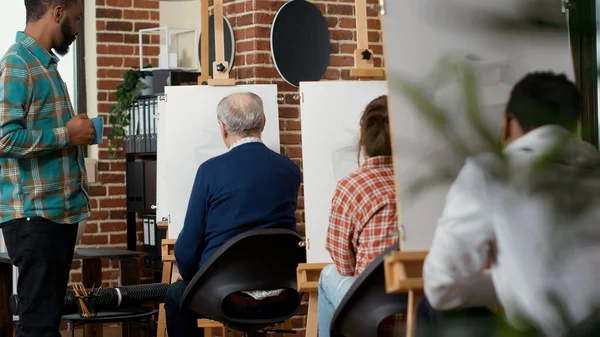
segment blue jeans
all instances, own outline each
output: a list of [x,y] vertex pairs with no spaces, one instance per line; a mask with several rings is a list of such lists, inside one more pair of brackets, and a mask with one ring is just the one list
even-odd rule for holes
[[353,276],[343,276],[339,274],[334,264],[329,264],[321,271],[318,287],[318,317],[319,337],[330,337],[330,325],[336,310],[341,301],[352,285],[355,279]]

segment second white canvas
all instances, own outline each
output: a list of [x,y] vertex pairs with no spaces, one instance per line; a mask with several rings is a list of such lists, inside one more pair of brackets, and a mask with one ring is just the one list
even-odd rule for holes
[[339,180],[358,168],[359,162],[359,124],[361,115],[367,104],[378,96],[387,95],[389,85],[384,81],[323,81],[319,82],[300,82],[300,91],[302,96],[301,111],[302,144],[304,181],[304,197],[308,263],[322,263],[331,262],[331,258],[325,248],[325,244],[330,208],[336,185]]

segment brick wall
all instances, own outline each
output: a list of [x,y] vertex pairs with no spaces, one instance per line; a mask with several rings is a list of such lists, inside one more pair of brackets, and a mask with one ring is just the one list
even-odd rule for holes
[[[225,0],[224,11],[234,28],[237,53],[233,74],[240,83],[273,83],[278,85],[279,94],[283,97],[279,110],[281,153],[287,155],[302,168],[302,160],[298,90],[281,79],[274,67],[270,52],[270,28],[277,11],[288,0]],[[158,0],[96,0],[98,40],[98,111],[101,116],[107,117],[108,110],[114,102],[113,91],[122,78],[123,72],[132,66],[138,66],[137,29],[158,26],[159,12]],[[107,148],[104,144],[100,149],[99,182],[91,186],[93,215],[89,222],[82,245],[125,247],[126,228],[125,215],[125,163],[122,157],[116,160],[110,159]],[[325,16],[330,29],[331,49],[330,65],[323,80],[352,80],[350,70],[354,63],[353,54],[356,47],[355,36],[354,0],[311,0]],[[370,9],[368,23],[370,47],[376,54],[375,65],[380,66],[382,62],[383,48],[381,26],[376,11]],[[118,274],[116,262],[111,266],[106,262],[103,276],[114,285]],[[304,198],[301,190],[297,215],[300,233],[304,233]],[[294,328],[303,328],[305,324],[305,307],[294,321]],[[74,262],[72,281],[81,281],[79,262]],[[157,47],[147,47],[145,55],[158,55]],[[148,61],[157,62],[156,57]],[[370,4],[378,0],[368,0]]]
[[[236,53],[235,66],[232,72],[238,83],[272,83],[278,85],[279,94],[283,99],[279,106],[279,114],[281,153],[291,158],[302,168],[302,158],[299,102],[298,97],[298,89],[286,83],[278,74],[273,64],[270,48],[270,34],[272,23],[278,11],[288,0],[224,0],[224,12],[234,28],[236,44]],[[331,48],[330,63],[323,80],[355,80],[350,75],[350,70],[354,65],[354,51],[356,47],[356,28],[354,0],[310,0],[318,7],[325,17],[330,30]],[[375,66],[382,66],[383,44],[381,26],[377,10],[368,10],[369,45],[376,55]],[[301,234],[304,234],[304,202],[303,191],[301,188],[298,206],[297,217]],[[376,0],[367,0],[371,5],[379,2]]]
[[[105,141],[99,148],[98,181],[90,185],[92,216],[88,221],[86,232],[81,242],[81,246],[105,246],[126,248],[126,211],[125,165],[124,155],[112,160],[107,146],[108,122],[108,110],[115,102],[114,94],[116,87],[122,80],[124,72],[132,67],[139,67],[138,29],[158,27],[159,17],[159,2],[155,0],[95,0],[96,8],[97,52],[97,69],[88,69],[88,71],[97,71],[98,116],[104,116],[105,130]],[[118,280],[118,261],[104,261],[103,270],[103,279],[107,281],[104,286],[115,286]],[[154,44],[158,44],[158,35],[145,40],[144,55],[154,56],[158,55],[158,47]],[[81,282],[81,268],[80,261],[75,261],[72,268],[71,282]],[[157,57],[152,57],[144,62],[157,63]],[[138,243],[142,245],[140,233]]]
[[[273,64],[270,48],[270,30],[277,12],[288,0],[224,0],[224,13],[233,25],[236,42],[236,59],[233,74],[239,83],[277,83],[279,94],[284,99],[279,105],[279,114],[281,153],[291,158],[302,168],[302,159],[300,111],[298,96],[298,89],[286,83],[278,74]],[[330,30],[331,46],[330,64],[323,80],[355,80],[350,75],[350,70],[354,65],[354,51],[356,47],[355,11],[354,0],[311,0],[321,11],[325,17]],[[383,44],[381,26],[377,10],[368,10],[369,45],[376,55],[375,66],[382,66]],[[304,235],[304,196],[301,188],[297,213],[299,231]],[[294,328],[305,328],[306,304],[293,322]],[[375,4],[377,0],[368,0],[368,3]]]

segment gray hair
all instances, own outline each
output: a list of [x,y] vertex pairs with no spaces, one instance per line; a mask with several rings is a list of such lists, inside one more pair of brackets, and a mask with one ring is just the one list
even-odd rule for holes
[[244,93],[234,93],[222,99],[217,106],[217,119],[222,123],[227,126],[227,130],[232,133],[244,136],[249,134],[263,131],[265,123],[265,118],[262,99],[254,93],[246,92]]

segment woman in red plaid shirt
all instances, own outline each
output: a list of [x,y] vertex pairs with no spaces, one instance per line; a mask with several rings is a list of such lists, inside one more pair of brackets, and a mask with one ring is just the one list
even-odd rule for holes
[[337,307],[357,276],[378,256],[391,245],[399,243],[399,230],[396,214],[395,185],[388,117],[387,96],[380,96],[368,104],[360,120],[360,148],[365,160],[358,169],[339,181],[332,200],[326,244],[326,248],[334,263],[325,267],[321,274],[319,282],[319,301],[318,305],[319,337],[326,337],[330,335],[330,324]]

